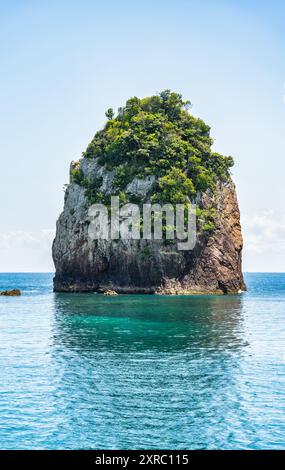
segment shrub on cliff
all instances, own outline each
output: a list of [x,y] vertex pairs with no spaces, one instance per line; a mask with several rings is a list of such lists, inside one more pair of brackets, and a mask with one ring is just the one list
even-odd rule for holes
[[118,191],[123,191],[129,182],[135,177],[143,178],[148,175],[155,175],[158,180],[155,199],[167,200],[174,203],[180,200],[190,199],[199,191],[203,191],[214,188],[216,180],[226,180],[229,176],[229,169],[233,164],[233,159],[211,151],[212,139],[210,135],[210,128],[200,119],[195,117],[189,113],[190,101],[183,101],[181,94],[166,90],[157,95],[141,99],[134,97],[129,99],[124,107],[119,108],[116,118],[112,109],[108,109],[106,113],[108,120],[103,129],[96,133],[84,154],[86,158],[98,158],[99,163],[109,170],[115,170],[116,174],[114,184]]

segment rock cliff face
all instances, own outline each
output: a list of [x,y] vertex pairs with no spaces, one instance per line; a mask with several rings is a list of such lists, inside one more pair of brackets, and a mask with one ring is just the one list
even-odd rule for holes
[[[118,293],[158,293],[162,294],[235,293],[245,289],[241,268],[242,240],[239,210],[234,183],[230,179],[226,182],[218,182],[215,191],[207,191],[199,195],[199,204],[201,208],[215,207],[216,212],[214,224],[215,228],[210,232],[201,231],[197,235],[197,243],[192,251],[179,251],[175,243],[166,245],[161,240],[91,240],[88,236],[88,228],[90,221],[88,210],[90,203],[87,197],[85,188],[71,180],[66,190],[64,209],[57,223],[56,237],[53,244],[53,257],[56,269],[54,281],[54,290],[60,292],[104,292],[112,290]],[[100,190],[106,194],[111,193],[114,172],[108,171],[94,159],[83,158],[78,165],[85,178],[92,179],[100,177],[101,185]],[[135,196],[144,196],[152,191],[156,179],[151,176],[145,179],[135,178],[128,184],[127,191]]]
[[[180,94],[166,90],[146,98],[131,97],[116,115],[111,107],[106,112],[107,121],[102,129],[97,132],[85,151],[81,160],[71,164],[69,184],[66,191],[64,209],[57,223],[57,231],[53,246],[53,257],[56,269],[54,284],[55,291],[75,292],[134,293],[187,294],[198,293],[235,293],[245,289],[241,268],[242,241],[239,211],[235,188],[230,175],[230,169],[234,163],[233,158],[212,151],[213,140],[210,134],[210,127],[200,119],[190,114],[191,101],[184,101]],[[103,203],[107,212],[111,205],[113,196],[117,196],[122,207],[127,203],[135,204],[141,210],[144,203],[166,205],[174,209],[177,203],[185,206],[194,201],[197,206],[197,232],[196,243],[192,249],[181,251],[176,239],[170,241],[166,236],[155,239],[140,238],[140,232],[147,227],[144,217],[136,222],[137,239],[122,237],[117,240],[105,238],[97,240],[91,236],[91,230],[99,221],[94,210],[93,204]],[[168,235],[174,225],[174,218],[167,219],[164,235]],[[119,215],[127,232],[130,222],[126,213]],[[157,214],[152,219],[157,222]],[[174,235],[180,235],[179,229]]]

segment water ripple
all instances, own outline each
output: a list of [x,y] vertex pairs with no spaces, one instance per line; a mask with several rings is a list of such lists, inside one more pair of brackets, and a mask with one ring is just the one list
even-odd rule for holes
[[73,295],[53,294],[51,290],[51,275],[0,275],[0,288],[20,287],[23,291],[22,298],[0,298],[0,447],[4,449],[105,449],[166,448],[181,449],[280,449],[285,447],[285,398],[284,394],[285,376],[284,360],[285,329],[284,325],[285,275],[247,275],[249,292],[241,296],[158,297],[154,296],[121,296],[112,298],[96,295]]

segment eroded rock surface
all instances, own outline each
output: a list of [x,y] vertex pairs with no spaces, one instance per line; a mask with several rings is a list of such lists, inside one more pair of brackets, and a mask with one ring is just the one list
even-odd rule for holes
[[[239,210],[234,183],[230,180],[225,183],[218,183],[215,192],[208,191],[199,195],[199,204],[201,208],[216,207],[215,228],[211,233],[202,231],[198,234],[195,248],[191,251],[178,251],[176,243],[165,245],[164,241],[142,240],[91,240],[88,236],[88,228],[90,221],[87,211],[90,205],[83,187],[71,181],[66,191],[64,209],[58,220],[56,235],[53,246],[53,257],[56,269],[54,284],[55,291],[68,292],[113,291],[117,293],[150,293],[173,294],[216,293],[236,293],[245,289],[241,268],[242,240]],[[101,191],[111,194],[112,190],[113,173],[106,170],[95,161],[83,158],[78,165],[87,178],[101,178]],[[137,178],[127,186],[129,191],[137,195],[146,195],[152,188],[156,180],[150,176],[145,182]]]

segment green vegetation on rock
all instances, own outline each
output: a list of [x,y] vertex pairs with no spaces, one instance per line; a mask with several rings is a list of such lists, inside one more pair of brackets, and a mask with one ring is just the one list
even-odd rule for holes
[[[157,95],[141,99],[134,97],[129,99],[124,107],[120,108],[116,117],[112,107],[105,112],[108,119],[103,129],[96,133],[83,156],[89,159],[94,159],[107,170],[116,172],[113,182],[113,194],[118,194],[122,203],[129,202],[139,202],[138,197],[127,193],[126,189],[128,184],[135,178],[143,179],[151,175],[156,176],[156,183],[150,194],[149,200],[160,203],[186,203],[193,200],[197,194],[207,190],[214,191],[217,181],[226,181],[229,177],[229,170],[233,163],[232,157],[223,156],[211,150],[213,141],[210,135],[210,128],[200,119],[195,117],[188,112],[192,103],[183,100],[180,94],[166,90]],[[86,188],[86,193],[90,202],[101,202],[108,203],[109,198],[100,191],[100,179],[93,181],[86,180],[80,168],[75,167],[71,172],[72,180]],[[203,229],[210,231],[214,228],[214,212],[203,210],[200,214],[200,218],[203,222]]]
[[204,191],[208,188],[213,188],[216,178],[225,180],[228,176],[228,170],[233,164],[233,159],[211,151],[212,139],[210,135],[210,128],[200,119],[195,117],[188,112],[191,102],[183,100],[180,94],[166,90],[157,95],[141,99],[134,97],[129,99],[124,107],[119,109],[118,114],[115,118],[111,108],[106,112],[108,120],[104,128],[95,134],[84,155],[88,158],[98,158],[101,165],[105,165],[108,170],[117,170],[119,184],[128,182],[135,176],[155,175],[160,178],[168,175],[174,168],[186,173],[193,185],[193,191]]

